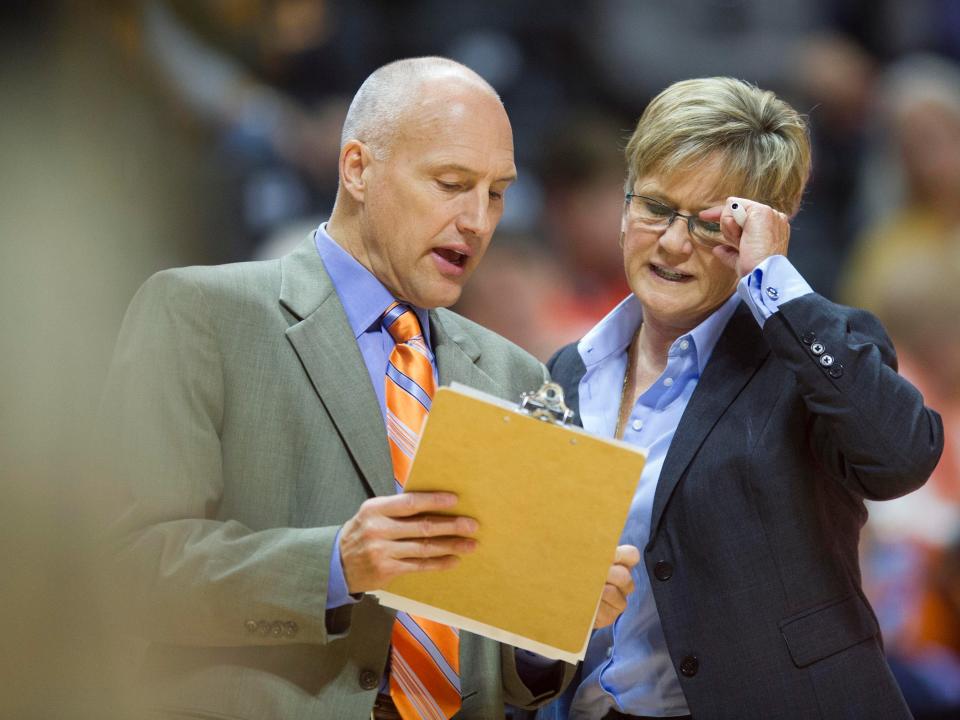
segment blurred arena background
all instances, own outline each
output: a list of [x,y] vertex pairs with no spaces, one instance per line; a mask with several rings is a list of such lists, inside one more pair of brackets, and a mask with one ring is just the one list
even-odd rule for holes
[[617,243],[623,179],[622,146],[649,97],[676,79],[729,74],[776,91],[809,117],[814,147],[814,175],[793,230],[790,257],[819,293],[878,313],[897,343],[901,368],[945,419],[948,446],[928,486],[905,499],[872,506],[862,543],[865,583],[883,628],[890,661],[918,719],[960,716],[960,0],[598,0],[594,2],[390,0],[38,0],[0,5],[0,479],[0,608],[3,624],[1,718],[130,718],[125,689],[137,652],[115,620],[113,590],[99,571],[97,538],[115,502],[96,469],[92,420],[119,323],[132,293],[152,272],[175,265],[227,262],[282,254],[325,218],[334,197],[340,124],[352,93],[373,69],[398,57],[437,54],[464,61],[498,88],[513,122],[520,180],[507,194],[507,210],[488,255],[457,309],[546,359],[559,345],[577,338],[626,293]]

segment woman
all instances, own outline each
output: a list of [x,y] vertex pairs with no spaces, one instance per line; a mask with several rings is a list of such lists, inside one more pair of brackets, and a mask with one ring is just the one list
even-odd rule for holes
[[942,447],[942,422],[911,385],[896,374],[894,351],[881,325],[868,313],[834,304],[815,294],[786,258],[792,214],[796,214],[810,167],[809,144],[803,118],[773,94],[725,77],[676,82],[654,99],[643,114],[626,150],[629,168],[620,239],[631,294],[579,342],[559,350],[549,366],[587,430],[639,445],[648,455],[621,541],[644,549],[627,609],[613,626],[594,634],[575,689],[551,708],[554,716],[577,718],[661,717],[728,718],[909,718],[909,713],[885,662],[874,615],[861,589],[857,557],[858,531],[865,518],[864,499],[891,499],[921,486],[936,464]]

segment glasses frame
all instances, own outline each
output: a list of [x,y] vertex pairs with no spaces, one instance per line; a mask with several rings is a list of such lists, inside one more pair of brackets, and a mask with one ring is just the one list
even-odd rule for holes
[[699,237],[696,232],[696,228],[711,225],[719,227],[719,223],[701,220],[697,215],[685,215],[659,200],[648,196],[627,192],[625,194],[624,213],[628,212],[634,198],[659,206],[670,212],[669,217],[665,215],[666,224],[661,228],[649,228],[653,230],[657,230],[662,233],[668,229],[678,217],[686,221],[689,236],[695,241],[706,248],[712,248],[727,244],[722,238],[716,240]]

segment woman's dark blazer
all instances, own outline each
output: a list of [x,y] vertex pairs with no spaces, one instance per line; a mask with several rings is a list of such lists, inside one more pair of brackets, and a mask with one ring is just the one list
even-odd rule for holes
[[[943,423],[914,387],[897,374],[894,348],[878,320],[867,312],[834,304],[815,293],[784,303],[762,329],[742,302],[721,336],[679,424],[662,469],[654,499],[650,538],[642,553],[669,651],[693,716],[696,720],[802,718],[877,720],[911,717],[885,661],[876,617],[863,592],[858,561],[858,534],[868,515],[863,501],[896,498],[921,486],[937,464],[943,445]],[[568,403],[578,411],[578,385],[585,370],[574,343],[561,349],[548,363],[554,380],[563,385]]]

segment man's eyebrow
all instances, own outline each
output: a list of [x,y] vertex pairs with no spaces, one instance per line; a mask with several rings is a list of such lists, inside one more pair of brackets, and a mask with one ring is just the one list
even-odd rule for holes
[[[470,176],[475,176],[479,174],[476,170],[460,164],[454,163],[447,163],[436,166],[432,171],[436,173],[449,172],[455,172]],[[495,182],[513,182],[517,177],[516,170],[511,172],[497,179]]]

